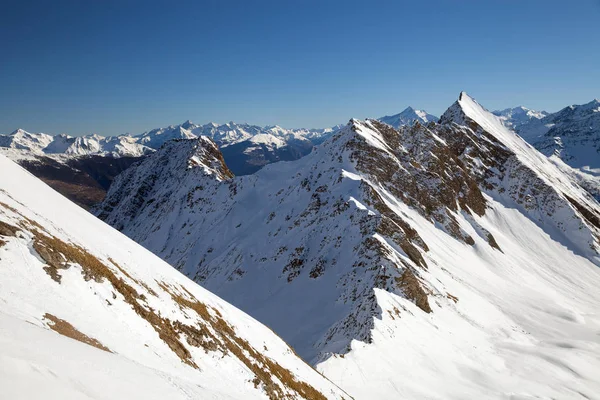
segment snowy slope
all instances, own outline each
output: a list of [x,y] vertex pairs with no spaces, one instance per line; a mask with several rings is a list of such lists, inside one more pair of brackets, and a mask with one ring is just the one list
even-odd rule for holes
[[3,395],[9,398],[113,399],[117,398],[172,399],[206,398],[215,399],[266,398],[348,398],[344,393],[300,360],[287,345],[267,328],[237,309],[193,283],[143,248],[62,197],[4,156],[0,156],[0,307],[0,383]]
[[251,176],[230,178],[226,166],[208,141],[177,141],[165,147],[118,177],[96,214],[195,280],[271,327],[303,357],[356,398],[457,398],[593,398],[600,388],[597,371],[600,366],[599,268],[600,206],[582,188],[465,93],[441,118],[441,124],[404,126],[397,130],[375,120],[353,121],[303,159],[268,166]]
[[404,125],[412,125],[416,122],[423,124],[430,122],[436,122],[439,118],[430,114],[425,111],[421,110],[417,110],[409,106],[404,110],[400,113],[390,116],[385,116],[378,119],[378,120],[391,126],[397,128]]
[[556,239],[560,241],[576,252],[589,258],[600,265],[600,258],[598,254],[600,250],[600,207],[593,197],[565,174],[553,163],[530,145],[525,140],[505,126],[501,119],[491,114],[463,91],[458,101],[443,114],[439,122],[468,126],[481,141],[475,149],[465,148],[467,160],[479,169],[478,173],[485,176],[484,184],[489,189],[495,189],[496,194],[502,201],[515,201],[521,208],[522,212],[538,223]]

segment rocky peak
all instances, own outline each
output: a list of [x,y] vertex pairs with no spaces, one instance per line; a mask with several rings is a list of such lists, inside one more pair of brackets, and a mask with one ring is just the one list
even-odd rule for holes
[[[441,117],[440,124],[465,126],[462,137],[443,137],[446,141],[456,148],[461,158],[469,167],[473,176],[477,176],[480,187],[494,196],[507,197],[521,207],[524,213],[537,223],[556,226],[557,239],[579,254],[600,265],[600,206],[586,191],[570,180],[552,163],[519,136],[504,125],[501,119],[489,112],[463,91],[458,99]],[[562,215],[572,216],[565,220]]]
[[197,125],[193,124],[191,120],[188,120],[181,124],[181,127],[187,130],[193,129]]

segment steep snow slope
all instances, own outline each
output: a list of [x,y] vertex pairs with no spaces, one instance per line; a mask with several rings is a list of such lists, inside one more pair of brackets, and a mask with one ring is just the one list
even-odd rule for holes
[[357,398],[524,398],[535,396],[565,398],[594,397],[600,387],[595,371],[600,367],[599,267],[600,207],[586,192],[465,93],[441,118],[442,124],[415,125],[397,130],[376,121],[353,121],[309,155],[297,161],[267,166],[252,176],[231,178],[214,145],[207,141],[179,141],[170,144],[118,177],[97,214],[198,282],[270,326],[302,356]]
[[478,139],[476,149],[468,146],[464,149],[464,155],[477,173],[484,177],[483,183],[485,188],[494,190],[494,194],[502,201],[516,201],[520,206],[523,213],[538,223],[556,240],[560,241],[579,254],[583,255],[600,265],[600,208],[592,196],[578,185],[551,162],[513,131],[504,126],[502,120],[490,113],[463,91],[458,101],[443,114],[439,122],[468,126]]
[[4,156],[0,156],[0,307],[0,383],[3,395],[12,398],[110,399],[119,398],[194,398],[229,399],[252,398],[340,398],[346,395],[299,359],[284,342],[255,320],[193,283],[143,248],[62,197]]
[[398,128],[405,125],[412,125],[417,122],[424,124],[431,122],[436,122],[440,118],[427,113],[426,111],[413,109],[413,108],[409,106],[404,110],[400,113],[390,116],[385,116],[378,119],[380,121],[389,125],[393,127]]

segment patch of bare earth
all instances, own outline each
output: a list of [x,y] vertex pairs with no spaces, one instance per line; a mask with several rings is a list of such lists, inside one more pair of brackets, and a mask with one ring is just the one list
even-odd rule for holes
[[[16,232],[18,231],[18,228],[14,226],[4,222],[0,221],[0,236],[8,237],[12,237],[16,236]],[[0,237],[0,247],[3,247],[7,242]]]
[[81,332],[68,322],[53,315],[48,313],[44,314],[44,319],[49,320],[48,324],[49,328],[58,333],[62,335],[89,345],[108,352],[111,352],[111,350],[104,346],[97,340]]

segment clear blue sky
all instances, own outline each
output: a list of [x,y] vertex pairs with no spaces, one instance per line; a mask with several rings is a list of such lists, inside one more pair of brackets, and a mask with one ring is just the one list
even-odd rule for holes
[[513,0],[377,1],[185,1],[143,2],[101,0],[3,1],[0,7],[0,133],[8,133],[19,127],[35,132],[79,134],[98,133],[106,135],[140,132],[190,119],[197,123],[233,121],[294,127],[323,127],[346,122],[349,118],[377,117],[398,112],[410,105],[440,115],[465,90],[490,109],[520,105],[553,111],[572,103],[584,103],[600,96],[600,0],[555,1]]

